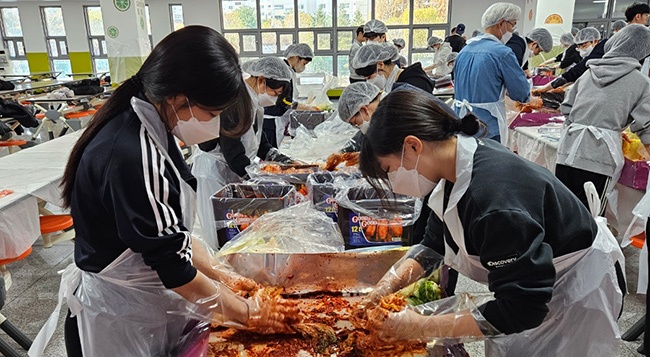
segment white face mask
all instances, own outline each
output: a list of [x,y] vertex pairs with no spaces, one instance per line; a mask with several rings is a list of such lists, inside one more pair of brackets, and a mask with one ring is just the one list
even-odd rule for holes
[[407,195],[414,197],[423,197],[432,192],[436,185],[437,184],[429,180],[417,171],[420,155],[418,155],[415,168],[410,170],[408,170],[403,167],[404,147],[403,148],[400,166],[397,171],[391,172],[388,173],[388,178],[394,193]]
[[380,89],[384,90],[387,82],[387,78],[384,76],[377,73],[377,75],[373,78],[367,80],[367,82],[373,84],[379,88]]
[[277,103],[278,97],[279,96],[272,96],[267,93],[266,88],[263,92],[258,87],[258,91],[262,92],[259,95],[258,96],[258,102],[260,106],[264,107],[268,107],[273,106]]
[[297,67],[294,67],[294,70],[296,73],[300,73],[304,72],[305,68],[305,65],[301,63],[300,63],[295,66]]
[[201,143],[218,138],[220,129],[220,117],[216,116],[208,121],[199,121],[194,115],[188,99],[186,98],[191,115],[190,119],[186,121],[181,120],[178,115],[175,108],[172,107],[177,118],[177,124],[172,130],[172,134],[189,146]]
[[512,32],[508,31],[504,33],[503,33],[501,38],[501,42],[504,44],[505,44],[512,38],[513,34]]
[[529,58],[533,55],[533,51],[528,47],[526,47],[526,50],[522,59],[522,63],[521,67],[523,68],[529,60]]
[[582,58],[585,58],[589,56],[593,50],[593,46],[589,46],[588,48],[582,49],[578,49],[579,52]]

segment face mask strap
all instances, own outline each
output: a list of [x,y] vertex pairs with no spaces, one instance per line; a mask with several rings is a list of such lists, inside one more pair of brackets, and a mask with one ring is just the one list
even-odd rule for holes
[[[186,96],[186,100],[191,114],[192,118],[196,118],[195,117],[191,108],[191,106],[188,98]],[[178,115],[177,116],[178,118]]]
[[177,113],[177,112],[174,106],[172,104],[172,108],[174,112],[178,122],[182,121],[181,120]]

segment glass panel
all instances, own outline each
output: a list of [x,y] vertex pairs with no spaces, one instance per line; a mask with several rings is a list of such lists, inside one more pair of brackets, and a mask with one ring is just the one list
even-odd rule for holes
[[172,26],[172,30],[175,31],[184,27],[183,10],[182,5],[172,5],[170,6],[171,18]]
[[576,0],[575,4],[573,20],[593,19],[602,18],[606,17],[607,9],[607,0]]
[[352,31],[347,30],[343,31],[338,31],[337,46],[339,51],[349,51],[353,38],[356,34],[356,29]]
[[256,39],[255,35],[244,35],[242,36],[243,44],[243,51],[246,52],[254,52],[257,50],[256,45]]
[[277,46],[276,33],[274,32],[262,32],[262,53],[265,54],[276,54],[277,52]]
[[2,20],[4,28],[4,34],[9,37],[22,37],[23,35],[18,8],[2,8],[1,10]]
[[332,0],[298,0],[299,14],[299,28],[322,27],[332,27]]
[[95,71],[98,72],[109,72],[109,63],[108,59],[96,59],[94,60],[95,66]]
[[103,17],[102,19],[101,7],[97,6],[98,7],[86,7],[87,18],[88,20],[89,32],[90,36],[104,36]]
[[408,58],[408,54],[410,53],[409,44],[409,40],[410,40],[409,36],[410,32],[409,29],[403,28],[405,29],[389,29],[388,34],[387,32],[387,37],[390,41],[392,44],[392,40],[399,38],[402,38],[405,42],[405,48],[403,48],[400,52],[400,54],[407,58]]
[[337,68],[338,72],[337,76],[338,76],[340,80],[349,80],[350,70],[349,71],[348,57],[350,56],[344,55],[340,56],[337,56]]
[[409,25],[410,4],[410,0],[375,0],[375,18],[383,20],[386,25]]
[[72,71],[71,67],[70,60],[53,60],[54,70],[56,72],[62,72],[62,73],[58,78],[64,77],[69,75]]
[[100,50],[99,41],[98,39],[93,39],[91,40],[92,54],[94,56],[100,56],[101,54]]
[[447,23],[448,19],[449,4],[449,0],[414,0],[414,5],[413,24],[442,24]]
[[292,34],[280,34],[280,52],[283,51],[290,45],[294,42],[294,35]]
[[425,67],[433,64],[433,59],[434,55],[431,51],[431,53],[413,53],[411,63],[421,62],[423,67]]
[[60,7],[43,7],[43,13],[45,20],[46,27],[46,31],[47,35],[52,36],[66,36],[64,24],[62,11]]
[[261,28],[265,29],[272,28],[295,28],[294,10],[295,12],[293,0],[265,0],[264,3],[260,2],[261,22],[262,20]]
[[338,26],[344,26],[357,27],[362,25],[371,19],[371,0],[338,0],[337,17]]
[[329,75],[333,74],[333,57],[329,56],[315,56],[312,62],[307,65],[305,69],[305,73],[324,73]]
[[238,54],[240,52],[239,35],[236,33],[225,33],[224,37],[227,39],[230,44],[234,47]]
[[448,36],[446,36],[446,31],[444,30],[433,30],[432,32],[432,36],[436,36],[440,38],[444,39]]
[[50,53],[50,56],[54,57],[58,57],[58,51],[55,39],[49,39],[48,41],[48,45]]
[[251,0],[234,1],[232,0],[223,0],[222,3],[223,17],[224,29],[252,29],[257,28],[257,17],[256,2]]
[[429,33],[428,29],[414,29],[413,32],[413,47],[417,49],[423,49],[427,48],[427,43],[429,35],[427,34]]
[[309,45],[313,50],[314,46],[314,33],[310,31],[308,32],[299,32],[299,43],[305,43]]
[[24,42],[22,41],[17,41],[16,44],[17,50],[18,52],[18,56],[25,56],[25,51]]
[[14,46],[14,42],[10,40],[9,40],[7,41],[6,42],[6,46],[9,52],[9,55],[11,58],[16,57],[16,51]]
[[103,55],[107,55],[108,51],[107,50],[107,45],[105,40],[103,40],[101,41],[102,53]]
[[152,34],[151,26],[151,22],[149,6],[147,5],[145,5],[145,20],[147,27],[147,32],[150,37]]
[[27,60],[13,60],[11,61],[12,65],[12,70],[13,74],[30,74],[29,66]]
[[61,55],[63,56],[67,55],[67,45],[66,41],[59,41],[59,47]]
[[318,47],[317,45],[317,50],[330,50],[331,48],[331,34],[327,33],[318,33],[317,36],[317,40]]
[[[625,11],[628,7],[636,2],[638,2],[638,0],[613,0],[613,11],[612,18],[625,18]],[[648,1],[643,1],[641,2],[645,3]]]

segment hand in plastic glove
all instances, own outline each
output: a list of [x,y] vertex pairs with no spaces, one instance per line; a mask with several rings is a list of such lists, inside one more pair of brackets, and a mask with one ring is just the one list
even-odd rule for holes
[[227,286],[236,293],[247,293],[256,291],[261,289],[261,285],[251,279],[247,278],[235,273],[233,274],[225,274],[221,275],[220,281]]
[[551,83],[548,84],[540,88],[538,88],[532,91],[532,94],[537,96],[549,91],[553,89]]
[[272,148],[267,154],[265,159],[266,161],[270,161],[277,162],[285,164],[290,164],[294,163],[294,160],[288,156],[283,154],[278,150],[276,148]]
[[262,334],[293,333],[291,326],[301,321],[296,303],[283,299],[256,296],[248,300],[248,313],[247,330]]
[[320,109],[318,107],[301,103],[298,103],[297,108],[295,109],[302,111],[320,111]]

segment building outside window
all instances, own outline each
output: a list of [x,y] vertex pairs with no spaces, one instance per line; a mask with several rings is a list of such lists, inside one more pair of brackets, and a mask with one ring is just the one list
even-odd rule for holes
[[2,36],[5,50],[7,53],[12,66],[12,72],[15,74],[29,74],[30,72],[25,50],[23,34],[18,7],[4,7],[0,9],[0,20],[1,24],[0,28],[0,32]]

